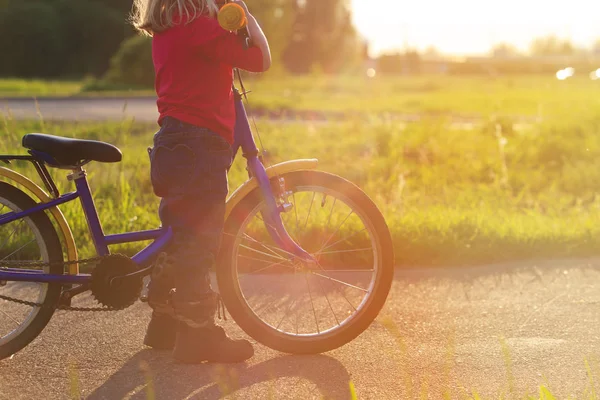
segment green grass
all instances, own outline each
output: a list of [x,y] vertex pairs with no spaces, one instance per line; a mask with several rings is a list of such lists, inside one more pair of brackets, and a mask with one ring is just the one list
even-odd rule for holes
[[[369,79],[364,76],[334,76],[318,75],[298,77],[280,76],[268,73],[264,75],[252,76],[247,79],[247,86],[252,90],[251,101],[254,107],[283,113],[294,110],[340,112],[348,114],[360,113],[398,113],[440,115],[457,115],[482,118],[491,115],[505,115],[526,116],[532,118],[551,118],[563,115],[573,109],[590,112],[600,107],[600,81],[593,82],[583,75],[564,81],[558,81],[551,75],[506,76],[502,77],[478,76],[463,77],[455,76],[426,76],[392,77]],[[17,80],[0,80],[0,97],[15,96],[34,97],[70,95],[91,96],[127,96],[154,95],[153,90],[120,90],[116,87],[100,91],[94,89],[100,86],[91,81],[79,82],[48,82]]]
[[[591,256],[600,254],[600,140],[600,109],[595,115],[586,110],[573,110],[569,118],[558,118],[520,130],[515,130],[503,120],[501,129],[489,121],[470,131],[453,129],[444,119],[431,119],[409,125],[404,129],[389,121],[379,120],[350,119],[342,123],[316,124],[259,122],[259,128],[273,162],[299,158],[316,157],[320,159],[320,169],[338,174],[359,185],[373,198],[384,214],[393,236],[397,264],[405,266],[436,266],[467,265],[541,258]],[[104,140],[120,146],[124,153],[124,162],[112,165],[93,163],[88,168],[90,181],[106,232],[110,233],[158,226],[157,199],[152,193],[149,178],[149,164],[146,148],[150,145],[156,126],[125,121],[108,123],[77,123],[45,122],[44,130],[54,134]],[[0,121],[1,153],[23,153],[19,139],[24,133],[42,130],[39,121],[22,122],[11,120]],[[84,218],[75,203],[63,207],[84,254],[90,250]],[[231,188],[235,188],[245,177],[244,163],[238,159],[230,174]],[[53,170],[62,190],[70,188],[63,171]],[[18,164],[15,168],[34,177],[36,173],[29,167]]]
[[550,117],[558,113],[563,114],[566,106],[581,110],[589,108],[597,110],[600,105],[600,82],[581,77],[561,82],[550,76],[529,76],[493,77],[481,76],[467,77],[445,76],[413,76],[393,78],[370,79],[360,76],[334,77],[322,76],[258,79],[247,84],[253,91],[251,99],[254,106],[268,109],[313,110],[322,110],[344,112],[350,114],[357,112],[434,114],[485,117],[494,114],[539,117]]
[[80,93],[82,87],[82,83],[78,81],[49,81],[39,80],[9,79],[0,79],[0,97],[37,97],[60,96],[70,96]]

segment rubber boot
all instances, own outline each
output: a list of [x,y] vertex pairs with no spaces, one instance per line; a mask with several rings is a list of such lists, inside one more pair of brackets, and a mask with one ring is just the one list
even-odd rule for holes
[[177,292],[173,295],[176,317],[179,321],[173,354],[176,363],[195,364],[206,362],[225,363],[237,363],[242,362],[252,357],[254,353],[252,345],[246,340],[234,340],[228,337],[222,327],[215,325],[214,319],[219,302],[219,296],[211,291],[197,297],[196,301],[183,301],[177,298]]
[[173,307],[171,303],[172,289],[174,286],[174,281],[171,267],[169,262],[170,260],[166,253],[162,253],[159,257],[153,271],[148,293],[148,303],[153,310],[152,317],[147,329],[144,340],[144,344],[157,350],[172,350],[174,347],[178,323],[175,317]]
[[246,361],[254,355],[254,350],[251,344],[246,340],[233,340],[227,336],[223,328],[215,325],[202,328],[193,328],[185,323],[179,322],[173,355],[176,362],[187,364],[197,364],[205,362],[214,363],[238,363]]
[[178,324],[177,320],[171,315],[153,313],[152,317],[148,326],[144,340],[144,344],[156,350],[173,350],[175,343]]

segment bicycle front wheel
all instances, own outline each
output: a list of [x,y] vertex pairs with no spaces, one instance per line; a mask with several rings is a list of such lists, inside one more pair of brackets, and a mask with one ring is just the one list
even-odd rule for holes
[[[40,304],[47,307],[31,306],[0,299],[0,359],[6,358],[19,351],[37,337],[47,324],[54,312],[53,306],[58,302],[62,286],[56,283],[50,284],[27,282],[0,282],[0,295]],[[62,249],[59,238],[48,216],[42,211],[0,226],[0,270],[16,262],[29,262],[56,263],[51,266],[37,267],[15,267],[19,269],[35,269],[50,274],[63,274],[63,258]],[[24,211],[35,206],[35,201],[21,190],[6,183],[0,181],[0,216],[12,212]]]
[[258,188],[237,205],[226,222],[217,277],[222,298],[233,318],[244,331],[256,340],[271,348],[288,353],[303,354],[320,353],[337,348],[351,341],[368,328],[383,307],[393,280],[393,249],[389,230],[381,213],[368,196],[355,185],[338,176],[318,171],[298,171],[283,175],[293,208],[281,216],[285,227],[295,241],[316,258],[317,263],[304,263],[278,247],[268,234],[262,214],[266,207]]

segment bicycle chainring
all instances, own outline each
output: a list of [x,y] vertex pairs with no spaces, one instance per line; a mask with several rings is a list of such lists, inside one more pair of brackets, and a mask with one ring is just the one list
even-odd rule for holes
[[90,287],[92,294],[98,303],[115,310],[121,310],[133,305],[140,296],[142,288],[142,281],[141,277],[135,277],[119,278],[139,270],[138,265],[128,257],[123,255],[115,254],[104,257],[96,266],[91,274],[91,283]]

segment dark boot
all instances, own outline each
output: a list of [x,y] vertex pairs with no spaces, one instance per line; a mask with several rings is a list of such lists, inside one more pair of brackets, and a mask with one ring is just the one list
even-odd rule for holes
[[234,340],[228,337],[222,327],[214,325],[209,327],[197,328],[193,328],[182,322],[178,324],[178,328],[173,356],[177,362],[187,364],[196,364],[204,362],[219,363],[239,363],[247,360],[254,355],[254,350],[251,344],[246,340]]
[[144,344],[157,350],[172,350],[174,347],[178,324],[174,314],[173,306],[171,304],[171,291],[174,286],[173,276],[169,258],[166,253],[162,253],[158,259],[152,274],[152,279],[149,286],[148,298],[148,302],[153,311],[151,320],[148,326],[144,340]]
[[173,298],[174,307],[179,324],[173,354],[175,361],[188,364],[196,364],[204,362],[229,363],[238,363],[246,360],[253,356],[254,352],[252,345],[247,340],[233,340],[228,337],[222,327],[215,325],[214,319],[217,308],[220,303],[219,295],[211,291],[197,296],[195,301],[182,301],[178,297],[179,291],[175,292]]
[[174,348],[178,324],[176,320],[172,315],[162,314],[164,315],[153,313],[152,318],[148,326],[144,340],[144,344],[156,350],[171,350]]

